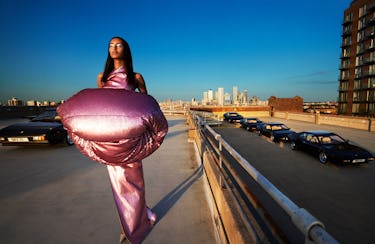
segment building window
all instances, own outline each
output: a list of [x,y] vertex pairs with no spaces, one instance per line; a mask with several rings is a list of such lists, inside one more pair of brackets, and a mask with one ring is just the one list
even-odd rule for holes
[[339,97],[339,101],[342,102],[347,102],[347,92],[341,92]]
[[354,83],[354,88],[352,88],[356,90],[360,89],[360,85],[361,81],[359,80],[355,80]]
[[360,95],[359,91],[355,91],[354,93],[353,91],[353,102],[359,102],[360,100]]
[[344,19],[344,22],[348,22],[352,21],[353,17],[353,13],[350,13],[346,15]]
[[369,60],[370,62],[375,61],[375,52],[371,52],[369,58]]
[[349,79],[349,71],[342,71],[341,74],[341,80],[344,80]]
[[368,79],[368,88],[375,88],[375,77],[371,77],[369,78]]
[[362,77],[362,71],[361,67],[359,67],[355,69],[355,77],[358,78]]
[[[360,42],[364,40],[365,36],[365,31],[363,30],[359,31],[358,30],[357,38],[357,42]],[[350,38],[352,37],[349,37],[344,40],[349,39],[349,44],[351,44],[351,40]]]
[[340,85],[340,91],[347,91],[348,89],[348,82],[341,82]]
[[363,56],[361,55],[359,56],[357,56],[356,59],[356,66],[359,66],[363,64]]
[[358,113],[359,111],[359,103],[354,103],[352,106],[352,113]]
[[344,34],[348,34],[351,33],[351,29],[352,31],[350,24],[349,26],[345,26],[343,32]]
[[358,45],[357,43],[356,54],[360,54],[364,52],[364,47],[363,43],[359,43]]
[[345,59],[347,60],[342,60],[341,68],[344,69],[345,69],[349,68],[350,64],[350,59]]
[[339,104],[339,113],[347,113],[347,104],[346,103],[343,103]]
[[375,102],[375,92],[373,91],[368,91],[367,96],[367,101],[370,102]]
[[343,57],[350,57],[350,48],[346,48],[344,49],[343,50]]
[[359,18],[363,17],[366,13],[366,8],[367,8],[366,4],[364,5],[360,8],[359,9]]
[[367,113],[369,115],[374,115],[375,113],[375,103],[370,103],[368,104]]
[[375,74],[375,64],[371,65],[369,67],[369,73],[370,75]]
[[366,27],[366,23],[365,18],[362,18],[358,20],[358,30],[360,30]]

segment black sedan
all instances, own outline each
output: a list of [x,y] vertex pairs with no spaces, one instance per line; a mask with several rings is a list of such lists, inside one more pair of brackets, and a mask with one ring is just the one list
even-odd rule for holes
[[264,135],[270,137],[271,141],[277,142],[281,140],[285,140],[284,141],[288,140],[288,135],[294,132],[288,127],[285,124],[277,122],[266,122],[268,123],[263,123],[258,126],[258,130],[259,136]]
[[228,121],[230,123],[240,123],[240,122],[243,118],[244,117],[236,112],[228,112],[223,115],[225,121]]
[[253,117],[249,118],[245,118],[240,121],[241,127],[249,131],[256,130],[262,122],[262,121],[257,118]]
[[5,146],[14,145],[25,145],[48,144],[53,144],[61,142],[64,142],[68,145],[73,145],[73,142],[70,137],[66,130],[64,129],[58,116],[56,110],[48,110],[33,118],[28,122],[19,123],[13,124],[0,130],[0,143]]
[[358,146],[349,143],[349,141],[344,139],[338,135],[332,132],[326,131],[317,130],[315,131],[305,131],[298,133],[294,133],[289,135],[291,149],[295,150],[298,149],[309,152],[313,154],[318,156],[320,163],[324,164],[329,161],[339,163],[344,165],[349,164],[367,163],[374,160],[374,155],[366,150]]

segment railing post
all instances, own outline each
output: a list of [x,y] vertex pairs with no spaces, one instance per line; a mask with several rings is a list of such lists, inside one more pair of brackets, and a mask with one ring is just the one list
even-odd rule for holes
[[[214,138],[218,141],[219,157],[219,167],[221,171],[222,169],[223,162],[222,155],[222,141],[221,136],[222,135],[218,134],[214,136],[216,137]],[[219,180],[220,185],[223,189],[224,188],[224,184],[223,182],[222,175],[220,175]]]

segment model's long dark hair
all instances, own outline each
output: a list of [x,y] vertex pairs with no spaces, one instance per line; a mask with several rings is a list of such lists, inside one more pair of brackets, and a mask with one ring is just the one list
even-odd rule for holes
[[[120,39],[123,45],[123,57],[122,57],[125,63],[125,69],[128,81],[129,84],[134,86],[135,84],[133,66],[131,51],[129,45],[123,38],[119,37],[114,37],[110,39],[112,40],[116,38]],[[109,44],[108,47],[108,54],[103,74],[101,82],[106,83],[109,75],[114,69],[114,61],[111,57],[109,51]]]

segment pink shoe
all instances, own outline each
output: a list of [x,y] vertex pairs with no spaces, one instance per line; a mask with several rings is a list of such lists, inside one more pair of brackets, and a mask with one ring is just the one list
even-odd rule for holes
[[152,226],[155,224],[157,217],[157,215],[151,211],[151,209],[147,207],[147,214],[149,221]]

